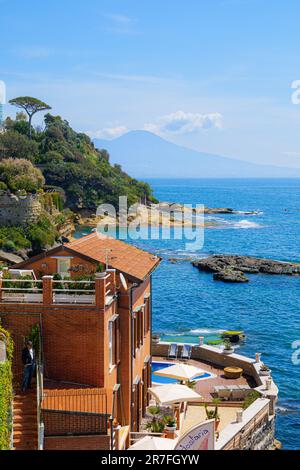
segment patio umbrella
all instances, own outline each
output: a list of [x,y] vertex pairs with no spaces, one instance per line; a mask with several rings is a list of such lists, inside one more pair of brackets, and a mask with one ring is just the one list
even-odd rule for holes
[[154,398],[158,402],[162,405],[170,405],[176,403],[185,402],[189,402],[191,401],[196,402],[201,400],[201,396],[193,390],[188,387],[184,385],[176,384],[166,384],[166,385],[151,387],[153,388],[149,388],[149,391]]
[[163,438],[152,436],[147,436],[139,440],[134,444],[127,449],[129,450],[173,450],[175,447],[177,440]]
[[181,381],[190,381],[196,377],[204,375],[205,371],[194,366],[186,364],[181,363],[177,363],[172,366],[162,369],[158,371],[154,372],[154,374],[159,376],[172,378]]

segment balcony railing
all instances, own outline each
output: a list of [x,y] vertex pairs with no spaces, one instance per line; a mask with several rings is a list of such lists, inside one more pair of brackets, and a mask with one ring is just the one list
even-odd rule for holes
[[95,281],[70,281],[65,280],[63,281],[53,281],[53,303],[64,304],[95,304]]
[[116,292],[116,277],[115,270],[111,270],[107,272],[99,274],[95,273],[95,280],[78,280],[74,279],[62,280],[54,280],[52,276],[44,276],[42,280],[26,279],[14,279],[2,277],[0,272],[0,303],[46,304],[47,305],[89,305],[104,308],[114,300]]
[[89,389],[69,390],[50,390],[44,391],[44,399],[42,405],[42,413],[45,430],[45,436],[85,435],[106,435],[108,430],[108,421],[110,417],[107,413],[107,399],[105,390],[99,389]]
[[2,278],[1,301],[11,303],[43,303],[43,286],[42,281],[34,280],[14,279],[10,279]]

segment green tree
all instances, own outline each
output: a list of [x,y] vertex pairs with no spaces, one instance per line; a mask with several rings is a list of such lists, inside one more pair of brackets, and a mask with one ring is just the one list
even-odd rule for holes
[[29,140],[29,138],[23,132],[21,128],[22,125],[28,126],[28,123],[25,121],[15,122],[13,125],[16,125],[16,129],[7,131],[1,134],[0,135],[0,159],[6,158],[24,158],[33,161],[38,157],[39,152],[39,148],[38,143],[33,140]]
[[52,108],[49,105],[38,99],[31,97],[26,96],[24,97],[18,97],[13,99],[9,101],[10,104],[22,109],[26,112],[29,118],[29,136],[31,140],[32,134],[32,118],[37,112],[49,110]]
[[36,191],[44,185],[45,181],[43,176],[40,170],[33,166],[31,162],[27,160],[23,159],[11,159],[3,159],[0,163],[0,181],[4,182],[11,191],[14,192],[19,190],[28,191]]

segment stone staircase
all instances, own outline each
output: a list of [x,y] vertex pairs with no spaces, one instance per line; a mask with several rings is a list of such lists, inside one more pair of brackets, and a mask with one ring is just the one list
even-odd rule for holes
[[26,394],[20,393],[15,395],[13,401],[13,444],[14,450],[37,450],[38,448],[37,412],[37,404],[36,389],[31,389]]

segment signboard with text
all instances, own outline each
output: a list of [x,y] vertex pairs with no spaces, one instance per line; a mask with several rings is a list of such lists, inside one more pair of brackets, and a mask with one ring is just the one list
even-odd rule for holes
[[175,450],[188,450],[192,451],[203,450],[214,450],[215,444],[215,419],[211,420],[208,420],[194,427],[186,433],[181,437],[176,445]]

